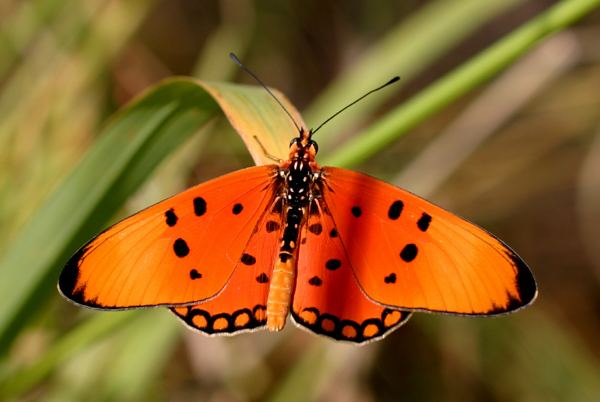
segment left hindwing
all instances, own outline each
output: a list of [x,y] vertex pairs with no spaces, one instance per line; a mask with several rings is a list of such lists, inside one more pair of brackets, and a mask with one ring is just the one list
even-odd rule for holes
[[279,235],[281,224],[281,203],[276,199],[263,214],[244,250],[240,262],[222,291],[211,299],[198,304],[171,308],[174,313],[189,327],[206,335],[232,335],[238,333],[252,331],[263,328],[266,324],[266,308],[269,289],[271,282],[274,264],[279,246]]
[[400,308],[461,314],[490,315],[508,312],[531,303],[537,294],[535,281],[525,262],[505,244],[486,231],[406,191],[363,174],[337,168],[328,167],[323,169],[319,186],[323,203],[332,218],[359,285],[369,298],[384,305]]

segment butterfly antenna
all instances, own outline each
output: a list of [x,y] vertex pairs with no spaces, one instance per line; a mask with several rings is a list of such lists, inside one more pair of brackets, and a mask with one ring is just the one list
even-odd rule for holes
[[289,117],[300,134],[302,130],[295,120],[291,114],[280,101],[264,83],[248,68],[242,63],[234,53],[229,53],[230,58],[242,69],[258,82],[275,100],[279,105],[285,112]]
[[395,76],[390,80],[386,83],[376,88],[371,90],[354,101],[347,105],[327,119],[320,125],[314,130],[310,130],[313,135],[322,127],[331,120],[341,113],[347,109],[360,101],[369,95],[386,87],[398,81],[401,77]]

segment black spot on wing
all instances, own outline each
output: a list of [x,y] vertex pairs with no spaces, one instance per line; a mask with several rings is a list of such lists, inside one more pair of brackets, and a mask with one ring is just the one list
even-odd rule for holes
[[403,249],[400,254],[400,256],[405,262],[409,262],[413,261],[416,257],[418,253],[418,249],[416,245],[411,243],[406,245]]
[[308,283],[313,286],[321,286],[323,282],[318,276],[313,276],[313,277],[309,279]]
[[362,215],[362,210],[359,206],[355,206],[351,208],[351,211],[352,215],[358,218],[359,217]]
[[326,262],[325,267],[329,270],[336,270],[340,268],[341,266],[342,265],[340,260],[338,259],[331,259]]
[[196,197],[193,201],[194,212],[197,216],[201,216],[205,214],[207,209],[207,204],[204,198],[200,197]]
[[182,258],[188,255],[190,250],[185,240],[181,238],[177,238],[179,239],[176,239],[173,245],[173,249],[176,256]]
[[424,232],[428,229],[432,219],[430,215],[424,212],[420,218],[417,223],[418,228],[422,231]]
[[262,273],[256,277],[256,281],[259,283],[263,284],[268,282],[269,280],[268,276],[264,272]]
[[323,229],[321,224],[320,223],[317,223],[310,225],[308,228],[309,231],[314,234],[317,235],[321,234]]
[[237,203],[233,206],[232,211],[232,213],[235,215],[237,215],[241,213],[243,209],[243,205],[241,203]]
[[396,282],[397,278],[395,273],[392,273],[390,274],[384,278],[384,282],[387,284],[392,284]]
[[175,213],[173,208],[172,208],[165,212],[165,221],[168,226],[171,227],[175,226],[177,222],[178,218],[176,214]]
[[404,205],[402,201],[398,200],[395,200],[390,206],[388,211],[388,215],[389,219],[396,220],[399,218],[402,212]]
[[241,262],[245,265],[249,265],[247,266],[254,265],[256,262],[256,258],[253,256],[247,253],[243,253],[241,257]]
[[191,271],[190,269],[190,279],[192,279],[193,280],[202,278],[202,274],[197,271],[196,269],[192,269]]
[[271,220],[266,222],[266,231],[269,233],[271,233],[280,229],[280,225],[278,222]]
[[332,238],[336,238],[338,236],[338,232],[337,232],[336,228],[332,228],[329,234],[329,236]]

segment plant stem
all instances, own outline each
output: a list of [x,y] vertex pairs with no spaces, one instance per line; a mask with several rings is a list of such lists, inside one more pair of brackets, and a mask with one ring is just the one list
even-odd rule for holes
[[564,0],[533,19],[477,56],[436,82],[406,103],[392,111],[378,122],[366,130],[358,137],[326,159],[326,165],[349,166],[356,165],[368,159],[439,110],[487,81],[504,69],[546,37],[568,26],[600,6],[600,0]]

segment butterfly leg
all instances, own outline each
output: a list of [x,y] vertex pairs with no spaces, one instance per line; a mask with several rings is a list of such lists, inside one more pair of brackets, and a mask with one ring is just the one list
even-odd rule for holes
[[269,153],[262,143],[260,141],[258,137],[256,136],[252,137],[255,139],[261,148],[263,152],[264,155],[268,158],[278,163],[278,164],[282,164],[284,161],[284,160],[273,155]]

